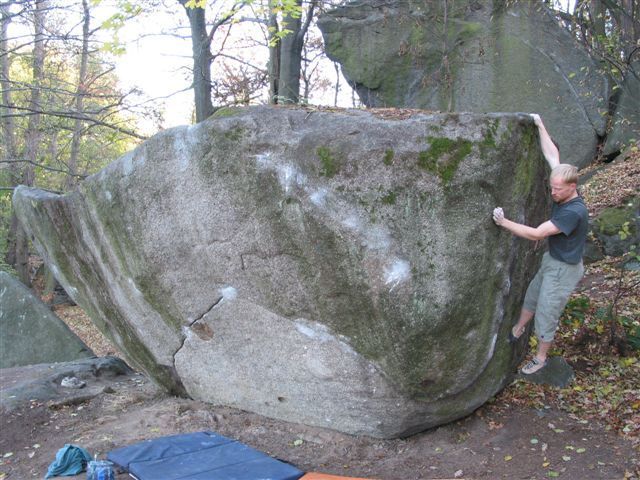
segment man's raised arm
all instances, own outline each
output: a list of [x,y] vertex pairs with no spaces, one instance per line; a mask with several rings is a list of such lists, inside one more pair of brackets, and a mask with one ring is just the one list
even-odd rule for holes
[[558,149],[552,140],[543,123],[540,116],[537,114],[531,114],[535,124],[538,128],[539,132],[541,150],[551,169],[552,169],[559,164],[559,151]]

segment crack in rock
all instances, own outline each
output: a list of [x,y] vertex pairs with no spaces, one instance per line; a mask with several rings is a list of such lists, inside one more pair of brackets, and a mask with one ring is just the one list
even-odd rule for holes
[[205,324],[194,325],[208,314],[224,299],[224,295],[220,294],[219,296],[209,308],[202,314],[190,322],[182,328],[182,338],[179,346],[173,354],[173,367],[176,368],[176,355],[182,350],[189,335],[189,329],[192,329],[196,335],[203,340],[210,340],[213,336],[213,332],[209,326]]
[[220,294],[220,295],[210,307],[202,314],[198,317],[191,321],[188,325],[188,327],[192,327],[195,323],[201,320],[208,314],[224,299],[224,295]]

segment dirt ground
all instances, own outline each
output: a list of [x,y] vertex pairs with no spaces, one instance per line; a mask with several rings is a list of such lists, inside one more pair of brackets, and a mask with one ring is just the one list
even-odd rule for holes
[[[170,434],[209,430],[234,438],[307,471],[390,480],[433,479],[545,479],[549,478],[584,479],[612,479],[637,478],[640,455],[629,442],[599,425],[549,407],[538,410],[511,405],[498,398],[464,419],[405,439],[384,440],[346,435],[328,430],[278,421],[246,412],[163,395],[140,373],[118,376],[104,392],[88,400],[69,403],[28,401],[14,410],[0,412],[0,479],[43,478],[58,449],[71,442],[103,457],[110,450],[143,440]],[[0,374],[0,382],[5,388],[9,378]],[[119,473],[118,479],[129,478],[125,473]],[[86,478],[83,474],[70,478]]]

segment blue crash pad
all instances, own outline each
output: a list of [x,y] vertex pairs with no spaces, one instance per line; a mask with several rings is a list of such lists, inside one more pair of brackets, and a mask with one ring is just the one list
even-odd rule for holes
[[153,439],[108,452],[107,458],[139,480],[297,480],[305,473],[290,465],[275,459],[261,452],[239,442],[212,432],[197,432]]

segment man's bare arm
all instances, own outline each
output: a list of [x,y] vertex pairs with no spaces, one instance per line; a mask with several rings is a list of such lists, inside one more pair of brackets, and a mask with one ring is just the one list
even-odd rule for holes
[[505,218],[502,209],[499,207],[493,211],[493,219],[496,224],[508,230],[513,234],[519,237],[536,241],[561,233],[561,230],[556,227],[550,220],[543,223],[535,228],[514,222]]
[[537,114],[531,114],[535,124],[538,128],[539,133],[541,150],[551,169],[552,169],[560,163],[559,158],[559,151],[553,142],[542,121],[540,116]]

